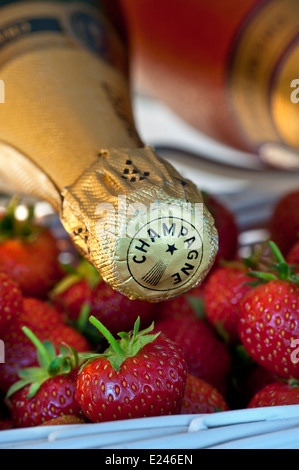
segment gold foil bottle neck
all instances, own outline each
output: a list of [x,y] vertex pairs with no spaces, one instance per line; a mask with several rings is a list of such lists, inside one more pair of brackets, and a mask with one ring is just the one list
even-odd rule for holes
[[[0,77],[6,85],[6,102],[0,105],[0,175],[6,186],[21,194],[30,194],[48,201],[60,215],[61,221],[78,249],[99,271],[105,281],[115,289],[132,299],[137,298],[155,302],[180,295],[202,282],[212,265],[217,251],[217,234],[212,218],[204,206],[200,192],[191,182],[183,180],[173,167],[159,158],[152,149],[142,143],[135,128],[127,79],[114,64],[120,62],[122,48],[113,29],[100,13],[83,3],[18,2],[1,9],[0,36],[9,27],[16,35],[0,45]],[[109,49],[101,55],[82,43],[82,37],[90,39],[90,34],[83,34],[91,28],[97,38],[104,38],[103,44]],[[111,60],[111,53],[117,60]]]
[[157,157],[153,149],[147,147],[140,149],[110,149],[102,152],[96,162],[70,187],[63,192],[62,220],[75,243],[101,273],[103,279],[130,298],[146,299],[155,302],[175,297],[200,284],[212,266],[217,250],[217,232],[213,224],[213,220],[203,204],[200,192],[191,182],[182,179],[172,166],[165,163]]

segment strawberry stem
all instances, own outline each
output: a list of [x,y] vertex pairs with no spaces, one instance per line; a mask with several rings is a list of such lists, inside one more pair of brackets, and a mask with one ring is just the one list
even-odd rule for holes
[[85,354],[80,353],[80,358],[82,361],[87,360],[81,367],[80,372],[92,361],[98,358],[107,358],[116,372],[119,372],[121,365],[127,358],[136,356],[144,346],[154,341],[159,336],[160,332],[152,334],[148,334],[153,331],[154,327],[153,323],[147,328],[139,332],[140,322],[140,318],[139,315],[135,323],[133,331],[127,332],[118,332],[119,340],[115,339],[103,324],[92,315],[89,319],[93,326],[94,326],[100,331],[110,344],[104,353],[100,354],[89,353]]
[[75,350],[66,344],[59,347],[60,354],[56,355],[55,345],[50,341],[41,342],[31,330],[23,325],[22,330],[26,335],[30,339],[37,349],[37,358],[39,363],[39,367],[33,367],[25,368],[19,371],[19,380],[13,383],[9,389],[6,396],[8,398],[16,392],[26,386],[30,386],[27,394],[27,398],[32,398],[37,392],[43,383],[50,378],[60,375],[67,375],[79,365],[80,358]]
[[278,247],[273,241],[268,241],[269,245],[276,261],[272,267],[272,271],[276,270],[276,273],[272,272],[265,272],[251,271],[246,275],[260,279],[253,285],[257,285],[261,282],[267,282],[278,279],[288,281],[297,284],[299,283],[299,276],[295,272],[295,266],[289,265],[286,261],[284,257]]
[[294,387],[298,388],[299,386],[299,381],[296,379],[292,378],[290,379],[289,379],[288,383],[290,387]]
[[90,316],[89,320],[103,335],[107,340],[115,353],[120,356],[124,356],[124,352],[123,350],[116,339],[113,336],[103,324],[93,316]]
[[79,331],[83,331],[85,327],[91,310],[91,306],[90,303],[86,302],[87,303],[84,303],[81,309],[80,314],[78,319],[78,323],[77,323]]
[[40,355],[45,361],[49,366],[52,360],[52,359],[46,348],[43,344],[30,329],[25,326],[21,328],[26,335],[32,342],[35,346],[40,354]]
[[94,266],[91,263],[84,259],[80,259],[80,261],[77,267],[72,266],[67,264],[63,264],[62,268],[66,275],[57,283],[53,289],[50,294],[51,297],[61,294],[66,291],[72,286],[80,281],[85,280],[91,289],[93,289],[99,284],[103,281],[101,276]]
[[272,251],[278,262],[279,263],[286,263],[286,262],[281,252],[278,247],[273,241],[269,241],[269,245]]

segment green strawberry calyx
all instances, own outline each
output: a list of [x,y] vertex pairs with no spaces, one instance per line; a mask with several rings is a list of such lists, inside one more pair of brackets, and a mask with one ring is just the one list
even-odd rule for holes
[[119,339],[114,338],[112,334],[108,330],[98,319],[93,316],[90,316],[89,321],[99,330],[109,343],[109,347],[101,354],[80,353],[79,355],[82,360],[86,360],[82,366],[80,372],[84,369],[84,367],[95,359],[100,357],[107,358],[116,372],[119,372],[121,365],[127,358],[136,356],[145,345],[151,343],[159,336],[160,332],[154,334],[150,334],[154,328],[154,322],[147,328],[139,332],[140,324],[140,317],[137,318],[132,331],[128,332],[122,332],[118,333]]
[[38,225],[34,224],[34,207],[30,205],[27,206],[27,217],[23,220],[18,220],[16,213],[18,207],[20,203],[19,199],[17,197],[13,197],[9,203],[5,214],[0,221],[0,243],[15,238],[23,240],[25,242],[30,242],[36,239],[36,238],[44,229],[43,227]]
[[57,283],[52,291],[51,290],[50,296],[54,297],[53,296],[61,294],[67,290],[72,286],[82,280],[86,281],[92,289],[96,287],[102,281],[102,277],[93,265],[83,258],[82,257],[76,267],[67,264],[63,264],[61,267],[65,272],[65,276]]
[[26,336],[30,339],[37,349],[37,358],[40,366],[35,367],[25,368],[19,371],[19,376],[20,380],[16,381],[9,389],[6,396],[7,399],[16,392],[26,386],[30,385],[29,391],[26,398],[32,398],[37,392],[43,383],[50,378],[62,375],[67,375],[72,371],[81,365],[79,356],[75,349],[66,344],[63,344],[58,347],[59,351],[59,354],[56,353],[55,347],[51,341],[45,341],[41,342],[33,332],[29,328],[24,326],[22,329]]
[[242,271],[248,270],[253,271],[263,271],[263,272],[271,270],[273,262],[272,260],[272,256],[270,257],[268,252],[269,250],[269,245],[268,241],[263,241],[258,244],[251,247],[250,253],[248,256],[235,259],[231,260],[225,260],[223,259],[219,261],[220,266],[225,267],[231,268]]
[[282,254],[277,245],[273,241],[269,241],[269,245],[275,260],[273,267],[271,272],[267,272],[251,271],[246,275],[259,279],[251,285],[256,285],[274,280],[283,280],[291,282],[295,284],[299,284],[299,276],[296,272],[296,268],[298,268],[298,266],[288,264]]
[[299,388],[299,380],[292,378],[290,378],[287,383],[288,383],[289,386],[295,388]]

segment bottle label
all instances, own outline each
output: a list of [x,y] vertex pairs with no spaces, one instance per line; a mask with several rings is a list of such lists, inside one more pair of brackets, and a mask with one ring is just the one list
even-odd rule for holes
[[234,42],[228,76],[229,101],[235,120],[236,126],[252,148],[266,156],[266,152],[273,152],[273,159],[277,150],[286,146],[299,149],[299,106],[292,97],[294,93],[294,80],[298,79],[299,47],[299,4],[297,0],[270,0],[261,3],[252,11],[243,24]]
[[[162,210],[157,211],[157,216],[141,224],[131,238],[126,255],[127,267],[131,277],[141,288],[152,291],[172,291],[183,288],[185,284],[192,283],[192,279],[200,268],[203,257],[203,248],[202,235],[195,225],[189,222],[186,217],[169,215],[166,208],[166,214],[162,215]],[[197,220],[203,220],[202,213]],[[154,258],[156,258],[156,262],[152,263]],[[187,210],[185,212],[187,216]]]

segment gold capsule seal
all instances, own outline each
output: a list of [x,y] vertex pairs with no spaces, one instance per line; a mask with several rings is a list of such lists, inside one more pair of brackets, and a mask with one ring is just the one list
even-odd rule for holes
[[183,179],[171,165],[161,160],[149,146],[139,149],[111,149],[102,152],[98,159],[72,186],[65,189],[63,195],[62,222],[80,250],[97,268],[105,281],[130,298],[146,299],[155,302],[175,297],[199,285],[206,276],[213,264],[217,250],[217,232],[212,218],[203,203],[201,194],[192,182]]

